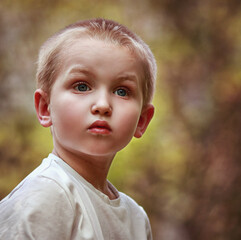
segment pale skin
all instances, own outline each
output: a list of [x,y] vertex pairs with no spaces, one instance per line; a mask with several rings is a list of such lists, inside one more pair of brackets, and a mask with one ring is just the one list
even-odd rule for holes
[[96,188],[105,194],[111,199],[116,199],[115,194],[110,190],[107,179],[108,172],[113,159],[116,153],[122,149],[129,143],[133,136],[139,138],[143,135],[154,113],[154,108],[152,104],[143,105],[143,99],[141,85],[142,68],[139,60],[124,47],[111,44],[100,40],[88,39],[83,38],[75,41],[62,55],[63,62],[59,73],[52,87],[50,97],[41,89],[37,89],[35,93],[35,107],[40,124],[45,127],[51,127],[54,145],[53,153],[62,159]]

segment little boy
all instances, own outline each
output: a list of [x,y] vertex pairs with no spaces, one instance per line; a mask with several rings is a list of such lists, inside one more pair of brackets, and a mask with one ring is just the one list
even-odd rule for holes
[[155,60],[149,48],[140,38],[123,26],[111,20],[99,19],[92,19],[75,23],[58,32],[45,42],[40,50],[37,73],[38,88],[35,93],[35,106],[38,119],[42,127],[50,127],[53,139],[53,152],[5,198],[0,203],[0,240],[22,239],[37,239],[60,240],[64,239],[129,240],[152,239],[151,230],[148,218],[144,211],[136,202],[126,195],[118,191],[106,178],[112,161],[116,153],[127,145],[134,136],[138,138],[144,133],[154,113],[154,108],[151,102],[154,89],[156,70]]

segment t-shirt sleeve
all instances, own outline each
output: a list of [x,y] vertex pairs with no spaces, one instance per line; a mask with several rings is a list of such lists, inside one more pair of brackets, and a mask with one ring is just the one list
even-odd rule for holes
[[37,178],[25,182],[6,197],[0,204],[0,239],[51,239],[66,240],[71,238],[71,234],[73,222],[74,211],[70,200],[64,189],[53,180],[45,177],[35,177]]
[[122,193],[120,193],[123,200],[125,201],[126,207],[130,216],[130,218],[132,222],[132,230],[135,234],[133,235],[137,236],[136,239],[150,240],[154,239],[152,237],[152,232],[150,222],[148,217],[144,209],[136,203],[133,199],[126,195]]
[[145,221],[146,230],[147,236],[147,240],[152,240],[153,239],[152,236],[152,232],[150,222],[148,217],[146,213],[142,207],[141,208],[142,210],[144,215]]

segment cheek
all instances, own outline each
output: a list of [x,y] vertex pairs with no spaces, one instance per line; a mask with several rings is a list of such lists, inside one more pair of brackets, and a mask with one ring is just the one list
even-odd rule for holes
[[132,138],[134,134],[139,120],[140,114],[140,110],[138,106],[128,109],[128,107],[123,106],[122,108],[123,112],[117,115],[120,126],[121,135],[126,136],[130,139]]
[[126,146],[127,146],[133,137],[135,133],[139,118],[139,114],[129,114],[125,116],[123,116],[118,118],[119,122],[119,124],[115,141],[115,143],[119,143],[117,144],[119,148],[116,150],[118,151],[122,149]]
[[56,129],[60,130],[69,131],[77,126],[77,123],[80,123],[83,119],[84,114],[80,111],[84,109],[79,109],[76,103],[77,102],[61,101],[62,100],[58,101],[57,100],[52,103],[51,110],[51,114],[53,125]]

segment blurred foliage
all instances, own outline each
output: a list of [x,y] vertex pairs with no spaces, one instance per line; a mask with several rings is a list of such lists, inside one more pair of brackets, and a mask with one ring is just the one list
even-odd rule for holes
[[48,129],[43,129],[37,122],[34,112],[32,96],[35,88],[35,63],[40,45],[48,37],[62,27],[77,20],[95,17],[103,17],[113,19],[126,25],[142,37],[151,47],[157,59],[158,71],[156,94],[154,101],[156,109],[155,117],[145,135],[141,140],[134,139],[129,146],[118,154],[111,168],[109,178],[119,189],[131,195],[146,209],[151,221],[155,239],[181,240],[198,239],[236,240],[241,239],[241,193],[240,189],[241,177],[241,67],[241,2],[237,0],[198,0],[194,1],[164,0],[113,0],[94,0],[90,1],[80,0],[37,0],[1,0],[0,7],[0,181],[0,199],[8,194],[14,186],[39,164],[52,148],[51,136]]

